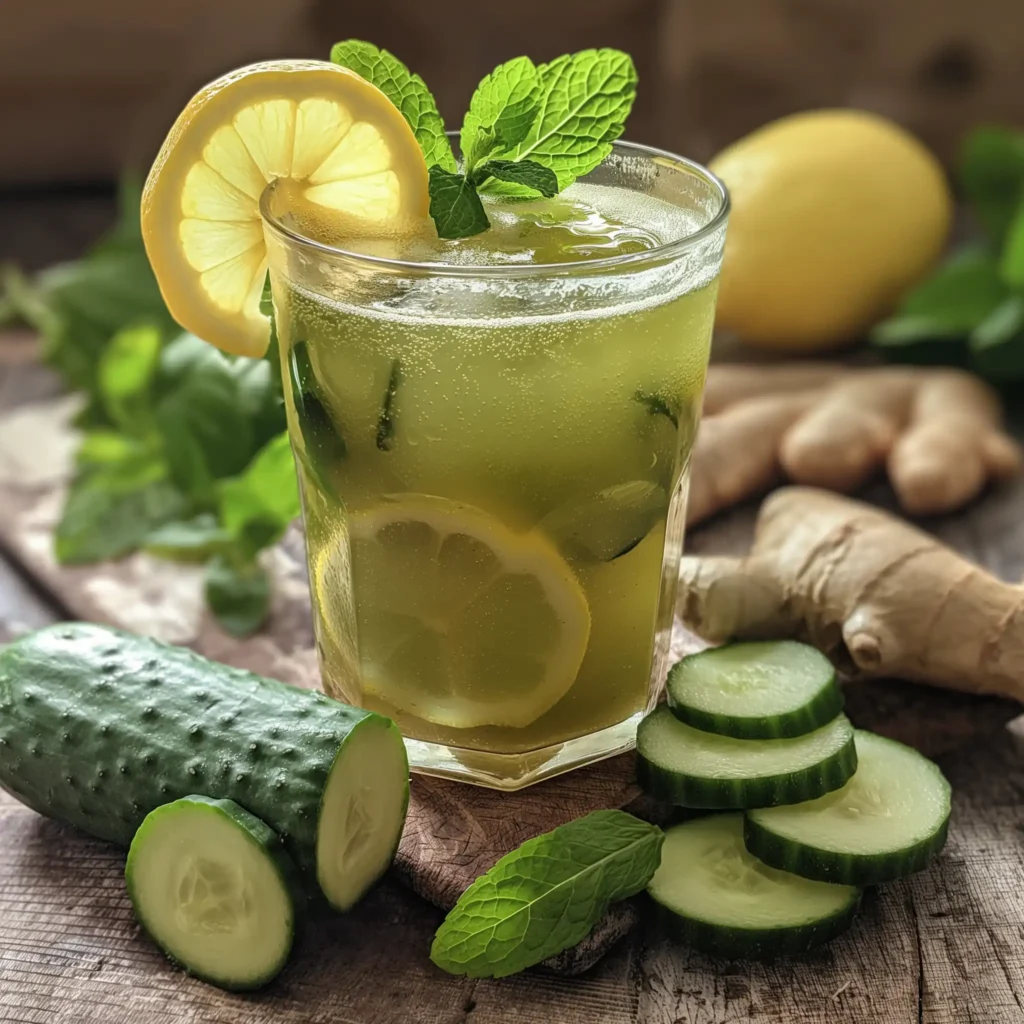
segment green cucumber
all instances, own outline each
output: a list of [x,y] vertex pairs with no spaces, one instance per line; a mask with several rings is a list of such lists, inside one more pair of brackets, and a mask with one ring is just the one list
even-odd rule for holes
[[408,797],[408,766],[402,738],[390,719],[336,702],[317,692],[306,691],[206,660],[190,651],[101,626],[77,623],[52,626],[23,636],[0,651],[0,784],[32,808],[127,848],[145,817],[158,806],[197,792],[215,799],[231,799],[268,824],[280,837],[313,893],[319,888],[334,907],[347,910],[389,866],[402,830]]
[[858,762],[857,772],[844,787],[822,797],[790,806],[751,811],[745,821],[745,837],[748,849],[767,864],[813,879],[866,886],[891,881],[924,868],[945,844],[951,807],[951,789],[939,767],[908,746],[859,729],[855,733]]
[[642,787],[655,798],[683,807],[719,809],[759,807],[798,802],[823,795],[845,784],[857,767],[853,727],[843,714],[811,733],[792,738],[761,740],[737,739],[698,730],[678,720],[667,706],[661,705],[642,720],[637,731],[638,776]]
[[672,827],[666,833],[660,865],[646,891],[661,909],[666,924],[674,934],[707,954],[731,958],[765,959],[781,955],[803,954],[833,939],[847,929],[854,919],[862,891],[855,887],[809,880],[762,864],[745,849],[743,842],[743,816],[737,813],[703,817]]
[[794,737],[810,732],[829,722],[842,711],[843,699],[832,663],[816,648],[792,640],[735,643],[689,655],[672,667],[667,680],[667,700],[677,718],[695,728],[736,738],[759,739]]
[[172,961],[194,976],[228,990],[252,990],[270,982],[286,964],[306,902],[297,869],[274,830],[233,802],[192,795],[157,808],[146,817],[132,840],[125,871],[127,888],[139,923]]

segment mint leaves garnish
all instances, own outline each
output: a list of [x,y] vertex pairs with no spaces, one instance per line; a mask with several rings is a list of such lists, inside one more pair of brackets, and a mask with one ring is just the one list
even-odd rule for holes
[[391,53],[370,43],[354,39],[337,43],[332,47],[330,58],[333,63],[348,68],[380,89],[398,108],[409,124],[424,154],[428,167],[436,165],[454,173],[456,169],[456,161],[445,133],[444,123],[432,94],[421,77],[413,73]]
[[501,859],[466,890],[438,930],[431,949],[431,960],[446,972],[473,977],[502,977],[524,970],[582,941],[604,914],[609,904],[635,894],[644,888],[658,867],[664,835],[661,830],[621,810],[597,811],[528,841]]
[[509,150],[497,149],[492,155],[517,161],[529,159],[553,170],[557,174],[560,190],[598,166],[611,150],[611,143],[621,135],[636,94],[637,74],[631,58],[621,51],[606,48],[565,55],[539,68],[541,83],[539,114],[523,139]]
[[637,74],[630,56],[615,49],[595,49],[564,56],[538,67],[525,55],[503,63],[483,79],[473,95],[460,132],[462,167],[458,167],[443,131],[443,123],[434,100],[423,81],[388,52],[361,41],[351,40],[335,44],[330,58],[364,77],[383,91],[403,113],[421,145],[430,174],[430,213],[440,238],[452,239],[476,235],[490,227],[479,192],[515,197],[551,197],[597,167],[610,152],[612,142],[620,136],[636,95]]
[[994,127],[981,127],[968,136],[962,150],[958,176],[962,190],[983,233],[982,242],[955,253],[927,279],[906,295],[896,313],[873,329],[870,340],[885,356],[903,361],[950,363],[966,366],[997,384],[1024,380],[1024,132]]

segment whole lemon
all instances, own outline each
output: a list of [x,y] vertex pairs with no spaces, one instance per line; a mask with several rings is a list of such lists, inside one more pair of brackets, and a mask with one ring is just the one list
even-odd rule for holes
[[730,189],[732,203],[718,303],[717,324],[733,330],[749,344],[772,350],[815,351],[836,348],[851,340],[894,306],[904,291],[924,275],[942,251],[951,224],[952,198],[943,170],[932,154],[904,129],[879,116],[855,110],[822,110],[794,115],[775,121],[726,148],[710,165]]

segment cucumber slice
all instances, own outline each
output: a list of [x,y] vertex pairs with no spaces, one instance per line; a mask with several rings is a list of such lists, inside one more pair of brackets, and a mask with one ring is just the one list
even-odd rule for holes
[[138,921],[171,960],[195,976],[227,990],[256,989],[272,980],[285,965],[293,944],[295,929],[305,903],[298,872],[275,831],[232,801],[192,795],[155,809],[145,818],[130,847],[125,873],[127,887]]
[[638,775],[640,783],[653,797],[684,807],[719,809],[762,807],[797,802],[821,796],[844,785],[854,772],[857,765],[853,726],[843,714],[813,732],[792,739],[746,740],[700,731],[678,720],[667,706],[661,705],[644,718],[637,731]]
[[908,746],[866,731],[855,731],[858,765],[856,773],[842,788],[817,799],[789,806],[749,812],[745,824],[745,838],[749,850],[768,864],[812,879],[861,885],[887,882],[924,868],[946,842],[951,805],[951,787],[936,765]]
[[665,490],[656,483],[646,480],[634,480],[607,488],[594,494],[576,499],[552,511],[539,523],[538,528],[554,541],[566,557],[582,561],[611,561],[629,552],[643,540],[659,520],[665,517],[669,501]]
[[676,664],[668,674],[667,700],[677,718],[696,728],[728,736],[751,739],[795,737],[819,728],[842,712],[843,698],[832,663],[816,648],[794,641],[779,641],[736,643],[690,655]]
[[706,953],[723,957],[764,959],[780,955],[804,953],[827,942],[848,928],[854,917],[862,893],[856,887],[813,881],[767,866],[748,853],[743,844],[743,817],[739,813],[703,817],[670,828],[666,833],[660,866],[648,885],[648,893],[664,912],[666,923],[676,935]]

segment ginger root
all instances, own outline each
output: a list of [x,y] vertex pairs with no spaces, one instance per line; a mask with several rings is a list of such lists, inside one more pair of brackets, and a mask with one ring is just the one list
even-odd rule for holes
[[681,615],[688,628],[713,643],[732,638],[798,638],[819,648],[848,676],[891,676],[977,694],[995,694],[1024,701],[1024,587],[1002,582],[925,533],[881,509],[822,490],[787,486],[767,497],[760,510],[752,549],[746,557],[683,557],[680,582]]
[[763,490],[784,475],[794,482],[852,492],[884,465],[902,507],[910,514],[934,514],[954,510],[976,497],[988,482],[1004,479],[1021,471],[1022,449],[1003,430],[999,397],[986,385],[964,370],[911,367],[854,368],[825,363],[793,363],[776,365],[715,364],[710,370],[705,400],[705,416],[692,454],[688,520],[691,524]]

